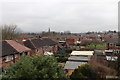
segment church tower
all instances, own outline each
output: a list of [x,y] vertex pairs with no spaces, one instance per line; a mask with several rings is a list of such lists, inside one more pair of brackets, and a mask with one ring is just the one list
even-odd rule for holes
[[50,27],[48,30],[49,34],[50,32]]

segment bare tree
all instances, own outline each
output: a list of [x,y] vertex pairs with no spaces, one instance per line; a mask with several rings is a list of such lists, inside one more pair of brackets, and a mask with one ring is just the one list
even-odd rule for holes
[[2,32],[2,40],[15,40],[19,38],[20,31],[21,30],[17,28],[17,25],[3,25],[0,29]]
[[118,57],[116,63],[116,68],[117,74],[120,78],[120,54],[118,54],[117,57]]
[[[99,58],[94,57],[96,56],[92,56],[91,61],[90,59],[89,63],[93,69],[97,71],[99,73],[101,73],[101,76],[111,75],[112,76],[116,76],[116,70],[114,68],[110,67],[108,67],[108,63],[105,59],[104,61],[104,57],[103,59],[101,55],[101,59],[99,55]],[[114,65],[113,64],[113,66],[114,66]]]

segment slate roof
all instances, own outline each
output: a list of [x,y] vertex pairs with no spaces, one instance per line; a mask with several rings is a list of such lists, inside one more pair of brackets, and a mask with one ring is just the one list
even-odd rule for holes
[[94,54],[97,55],[105,55],[105,51],[103,50],[94,50]]
[[78,67],[79,66],[83,64],[86,64],[88,62],[77,62],[71,61],[67,61],[65,65],[64,69],[77,69]]
[[48,38],[44,38],[42,39],[46,46],[47,44],[49,46],[50,45],[54,45],[58,43]]
[[32,49],[40,48],[44,46],[51,46],[57,44],[57,43],[48,38],[44,38],[40,39],[30,39],[26,41],[24,41],[24,45]]
[[11,54],[18,53],[17,50],[16,51],[13,47],[9,46],[11,45],[9,44],[5,41],[1,41],[2,45],[2,52],[0,52],[0,56],[6,56]]
[[0,52],[0,56],[5,56],[9,55],[23,52],[32,50],[28,48],[23,45],[20,44],[15,41],[11,40],[3,40],[5,41],[0,41],[0,44],[2,44],[2,52]]
[[79,61],[88,62],[90,59],[90,57],[80,56],[71,56],[67,59],[70,61]]
[[25,46],[30,48],[33,49],[35,48],[31,42],[30,40],[27,40],[22,43],[25,45]]
[[117,38],[111,38],[104,40],[108,43],[118,43],[119,39]]

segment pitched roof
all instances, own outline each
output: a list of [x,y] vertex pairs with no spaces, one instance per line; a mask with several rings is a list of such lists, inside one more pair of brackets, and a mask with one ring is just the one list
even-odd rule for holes
[[71,61],[67,61],[65,65],[64,69],[77,69],[78,67],[79,66],[83,64],[86,64],[88,62],[77,62]]
[[20,44],[15,41],[11,40],[3,40],[5,41],[0,41],[0,42],[2,45],[2,53],[1,51],[0,56],[5,56],[9,55],[23,52],[31,50],[31,49],[28,48],[23,45]]
[[94,54],[97,55],[105,55],[105,50],[94,50]]
[[30,49],[35,49],[35,47],[31,42],[30,40],[27,40],[22,43],[27,47],[32,48]]
[[8,43],[15,49],[20,53],[25,51],[29,51],[32,50],[27,47],[15,41],[11,40],[6,40],[7,44]]
[[70,61],[79,61],[88,62],[90,59],[90,57],[80,56],[71,56],[67,59]]
[[118,43],[119,39],[120,38],[111,38],[104,40],[108,43]]
[[58,43],[48,38],[44,38],[42,39],[46,46],[47,45],[54,45]]
[[13,47],[12,48],[10,44],[9,44],[5,41],[1,41],[0,43],[2,43],[2,52],[0,52],[0,56],[6,56],[12,54],[18,53],[17,50],[16,51]]
[[32,49],[40,48],[44,46],[49,46],[57,44],[57,43],[48,38],[44,38],[40,39],[30,39],[26,41],[24,41],[24,45]]

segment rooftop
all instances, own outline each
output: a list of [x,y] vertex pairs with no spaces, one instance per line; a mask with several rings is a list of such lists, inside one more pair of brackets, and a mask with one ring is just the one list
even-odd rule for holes
[[1,41],[0,43],[2,43],[2,53],[0,53],[0,56],[5,56],[13,54],[20,53],[32,50],[19,43],[13,40],[3,40],[5,41]]
[[83,64],[86,64],[88,62],[77,62],[71,61],[67,61],[65,65],[64,69],[77,69],[78,67],[79,66]]
[[71,56],[67,59],[70,61],[79,61],[88,62],[90,59],[90,57],[80,56]]
[[80,55],[92,56],[94,52],[95,51],[71,51],[73,52],[69,55],[73,56],[71,55],[82,56]]
[[48,38],[40,38],[42,39],[38,38],[40,39],[30,39],[26,41],[24,41],[24,45],[32,49],[40,48],[44,46],[51,46],[57,44],[57,43],[52,40]]

